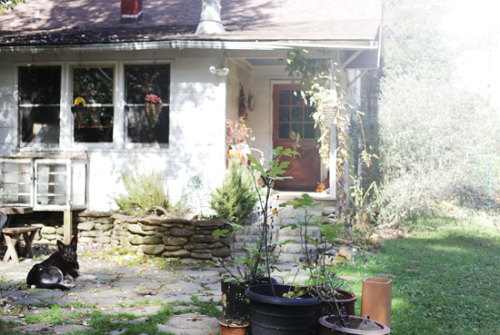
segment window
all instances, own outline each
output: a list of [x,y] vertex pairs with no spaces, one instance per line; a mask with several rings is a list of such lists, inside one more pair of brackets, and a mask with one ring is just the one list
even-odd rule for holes
[[169,99],[170,67],[167,63],[163,65],[125,65],[125,89],[127,138],[129,142],[136,143],[152,143],[167,144],[169,137]]
[[280,90],[278,100],[278,135],[280,139],[286,139],[298,136],[303,139],[314,139],[316,135],[314,127],[314,120],[312,116],[315,110],[314,107],[309,106],[308,102],[303,100],[300,90]]
[[86,67],[86,68],[73,68],[73,102],[72,109],[74,121],[74,142],[113,142],[113,114],[114,110],[113,103],[114,69],[109,67]]
[[40,143],[50,145],[58,145],[59,141],[60,125],[59,125],[61,81],[61,68],[58,66],[27,66],[18,68],[18,78],[19,98],[18,103],[20,118],[21,145],[27,146]]

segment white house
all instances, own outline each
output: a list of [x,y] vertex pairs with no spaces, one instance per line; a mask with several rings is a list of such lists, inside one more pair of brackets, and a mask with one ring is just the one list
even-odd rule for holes
[[[302,134],[302,161],[295,184],[283,187],[288,189],[309,190],[327,175],[329,168],[321,166],[317,150],[317,133],[309,116],[310,111],[292,93],[300,88],[285,73],[286,57],[290,50],[308,49],[312,58],[332,58],[341,64],[353,100],[359,99],[359,81],[364,69],[376,69],[379,63],[382,8],[380,0],[170,0],[78,0],[68,1],[46,0],[28,0],[0,16],[0,153],[3,158],[0,203],[31,204],[36,211],[82,205],[91,210],[103,211],[115,208],[114,197],[124,191],[120,174],[135,171],[153,171],[161,174],[172,202],[177,201],[188,188],[193,177],[199,178],[206,193],[221,185],[226,166],[225,121],[227,117],[237,118],[243,92],[248,111],[247,125],[252,128],[256,139],[250,144],[269,158],[270,148],[291,143],[290,131],[296,131]],[[16,174],[14,186],[8,176],[14,168]],[[6,164],[4,159],[15,159],[23,164]]]

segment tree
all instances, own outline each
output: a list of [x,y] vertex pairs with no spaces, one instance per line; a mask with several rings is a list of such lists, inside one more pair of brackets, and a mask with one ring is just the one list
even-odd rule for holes
[[453,60],[455,53],[451,52],[444,40],[440,27],[440,18],[448,8],[446,2],[428,4],[417,0],[395,0],[387,2],[388,17],[385,28],[381,90],[379,110],[381,171],[383,175],[381,194],[384,204],[381,214],[382,219],[391,222],[396,222],[410,215],[426,212],[442,200],[455,201],[462,205],[491,208],[499,205],[495,197],[499,190],[498,183],[499,171],[494,170],[495,163],[494,148],[498,148],[500,143],[496,134],[500,132],[498,114],[478,95],[461,89],[451,80],[454,71]]

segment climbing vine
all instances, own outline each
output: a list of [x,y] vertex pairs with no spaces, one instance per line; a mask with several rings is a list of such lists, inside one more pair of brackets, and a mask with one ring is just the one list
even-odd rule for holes
[[346,93],[342,83],[342,70],[339,64],[332,59],[316,59],[305,56],[308,52],[307,50],[298,51],[294,50],[288,53],[287,60],[287,70],[290,76],[300,81],[303,99],[316,109],[312,116],[315,122],[315,127],[319,128],[321,134],[319,140],[320,147],[319,151],[323,164],[328,165],[330,156],[330,135],[332,123],[335,127],[337,147],[336,152],[337,158],[336,162],[337,174],[337,197],[339,206],[347,207],[348,197],[346,193],[348,180],[347,176],[348,170],[347,164],[350,156],[349,131],[352,119],[359,123],[362,135],[363,147],[360,155],[363,162],[366,166],[370,165],[372,155],[367,152],[361,120],[361,112],[349,104],[346,99]]

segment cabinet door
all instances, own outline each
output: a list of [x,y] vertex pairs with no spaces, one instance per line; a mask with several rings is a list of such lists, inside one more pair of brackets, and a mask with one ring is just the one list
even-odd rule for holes
[[33,169],[31,160],[0,160],[0,204],[12,206],[32,206],[32,181]]
[[38,211],[46,207],[53,209],[62,209],[67,208],[70,204],[70,197],[71,189],[70,180],[71,162],[68,160],[35,160],[35,201],[34,206]]

